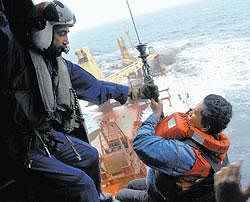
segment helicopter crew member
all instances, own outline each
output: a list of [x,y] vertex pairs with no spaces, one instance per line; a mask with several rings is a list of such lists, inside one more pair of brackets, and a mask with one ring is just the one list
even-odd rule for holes
[[[35,198],[41,201],[70,201],[79,202],[112,201],[112,196],[102,192],[99,165],[99,156],[97,150],[88,144],[88,140],[78,100],[82,99],[99,105],[110,99],[114,99],[124,105],[129,95],[134,99],[144,98],[149,99],[158,94],[157,86],[147,83],[141,89],[131,90],[126,86],[98,80],[79,66],[63,58],[60,54],[69,52],[68,30],[76,23],[74,14],[62,3],[58,1],[44,2],[34,6],[31,0],[0,0],[0,23],[1,49],[6,51],[0,56],[1,62],[1,114],[6,119],[1,122],[2,129],[7,133],[0,135],[1,153],[5,159],[7,155],[18,165],[24,163],[26,167],[25,172],[27,177],[23,182],[29,181],[35,194]],[[5,174],[9,173],[13,174],[19,171],[16,167],[6,164],[2,168]],[[32,193],[29,197],[33,197]]]

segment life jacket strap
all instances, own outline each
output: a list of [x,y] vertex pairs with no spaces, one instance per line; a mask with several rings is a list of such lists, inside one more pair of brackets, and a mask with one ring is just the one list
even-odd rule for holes
[[225,159],[221,162],[218,163],[217,160],[217,158],[213,155],[205,148],[197,142],[191,139],[182,139],[180,141],[191,146],[192,147],[197,149],[201,152],[203,156],[208,162],[212,167],[214,171],[215,172],[219,171],[222,167],[224,167],[229,164],[229,162],[228,155],[226,155]]

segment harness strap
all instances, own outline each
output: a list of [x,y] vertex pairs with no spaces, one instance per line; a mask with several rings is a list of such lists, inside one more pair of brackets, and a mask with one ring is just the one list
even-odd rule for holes
[[212,167],[214,171],[215,172],[219,171],[222,167],[224,167],[229,164],[229,161],[228,156],[227,154],[225,158],[222,162],[218,163],[216,160],[215,156],[211,155],[208,150],[207,150],[201,145],[197,142],[196,142],[192,139],[181,139],[183,140],[179,140],[186,144],[190,145],[190,146],[195,148],[199,150],[202,154],[203,156],[209,163]]

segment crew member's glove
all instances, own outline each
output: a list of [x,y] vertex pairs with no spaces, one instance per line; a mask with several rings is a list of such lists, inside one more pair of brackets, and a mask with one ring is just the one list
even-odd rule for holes
[[120,97],[114,99],[117,101],[122,105],[126,103],[127,99],[128,98],[124,96],[120,96]]
[[156,102],[159,96],[159,93],[158,86],[154,84],[152,77],[146,77],[144,80],[144,85],[141,87],[132,87],[131,90],[131,98],[132,100],[145,99],[150,99],[152,98],[156,100]]

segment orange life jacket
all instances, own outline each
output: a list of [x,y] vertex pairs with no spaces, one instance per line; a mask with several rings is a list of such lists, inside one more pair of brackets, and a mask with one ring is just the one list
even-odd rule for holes
[[[176,112],[171,115],[166,117],[156,125],[156,135],[169,139],[177,139],[182,140],[186,138],[190,139],[200,145],[214,157],[216,163],[220,164],[225,158],[227,153],[226,153],[230,145],[229,139],[222,133],[217,134],[217,139],[215,139],[213,135],[209,135],[198,129],[191,126],[187,118],[187,114],[183,113]],[[177,183],[182,190],[188,190],[193,184],[199,180],[208,176],[212,167],[211,163],[205,158],[201,149],[196,148],[191,145],[192,149],[195,154],[196,160],[192,168],[181,176],[178,176]]]

